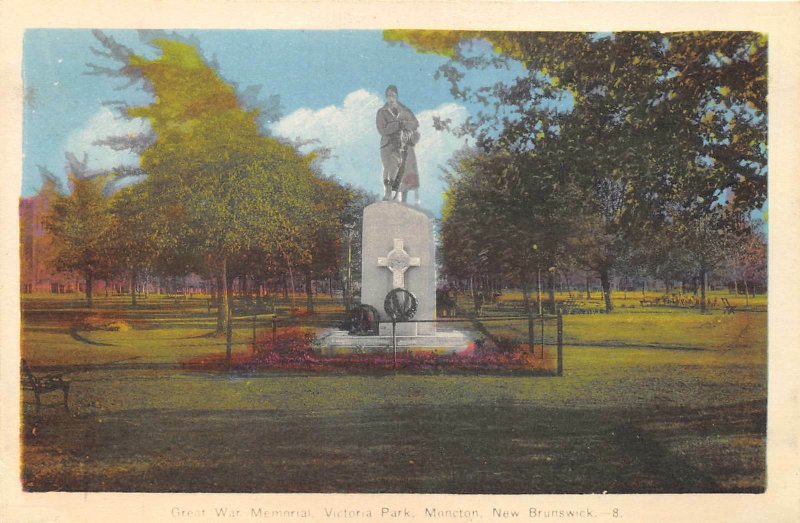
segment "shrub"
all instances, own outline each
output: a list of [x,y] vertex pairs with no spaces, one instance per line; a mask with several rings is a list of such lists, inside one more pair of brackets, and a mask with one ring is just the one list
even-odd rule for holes
[[78,326],[79,330],[92,331],[96,331],[100,330],[105,331],[116,331],[125,332],[130,330],[131,326],[124,320],[116,318],[109,318],[98,316],[86,316]]
[[[314,334],[306,329],[294,327],[278,329],[274,341],[270,330],[258,336],[249,353],[236,353],[232,355],[230,370],[248,372],[263,370],[297,370],[317,372],[384,372],[396,369],[408,372],[431,373],[454,371],[458,372],[505,371],[528,371],[545,369],[547,365],[544,360],[529,353],[526,345],[520,345],[510,338],[501,338],[499,343],[481,338],[476,340],[463,352],[456,354],[437,354],[433,352],[398,352],[396,367],[394,354],[391,350],[378,352],[343,354],[332,356],[323,356],[313,353]],[[184,368],[195,370],[224,370],[226,365],[225,354],[218,353],[180,361]]]
[[[250,353],[237,353],[232,356],[231,369],[235,371],[282,370],[296,370],[318,372],[384,372],[396,369],[405,372],[421,373],[501,371],[529,371],[547,368],[545,361],[525,351],[525,346],[516,345],[517,350],[499,349],[493,342],[481,339],[474,341],[465,351],[455,354],[439,354],[432,352],[398,352],[396,364],[393,351],[343,354],[331,356],[316,355],[312,349],[314,335],[307,330],[299,328],[285,328],[279,330],[274,341],[269,331],[258,337]],[[195,370],[225,370],[225,354],[220,353],[181,361],[183,368]]]
[[257,337],[255,342],[251,347],[254,355],[261,356],[272,354],[285,358],[301,357],[312,354],[312,345],[315,338],[314,334],[304,329],[293,327],[278,330],[274,339],[271,331],[266,332]]

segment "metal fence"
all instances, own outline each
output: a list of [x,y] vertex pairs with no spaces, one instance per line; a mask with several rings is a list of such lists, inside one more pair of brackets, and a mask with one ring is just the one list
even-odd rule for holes
[[[434,323],[437,331],[457,330],[466,334],[473,346],[473,350],[482,350],[499,354],[519,352],[530,355],[537,363],[537,368],[551,375],[563,376],[563,315],[529,315],[475,316],[449,317],[427,320],[412,320],[396,323],[410,323],[415,324]],[[258,331],[271,330],[274,339],[281,327],[306,326],[347,330],[347,318],[340,315],[326,315],[322,318],[287,315],[257,313],[242,315],[246,311],[242,310],[234,321],[240,328],[247,326],[252,327],[252,338],[255,343]],[[399,347],[395,338],[392,343],[391,350],[402,357],[408,350],[403,347]]]

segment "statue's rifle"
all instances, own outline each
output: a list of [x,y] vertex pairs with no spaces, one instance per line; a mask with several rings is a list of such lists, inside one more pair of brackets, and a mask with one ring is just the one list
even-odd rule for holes
[[408,144],[411,139],[412,132],[404,130],[400,130],[400,137],[401,145],[400,149],[401,157],[401,162],[397,172],[397,174],[392,184],[392,190],[397,191],[403,177],[407,161],[408,149]]

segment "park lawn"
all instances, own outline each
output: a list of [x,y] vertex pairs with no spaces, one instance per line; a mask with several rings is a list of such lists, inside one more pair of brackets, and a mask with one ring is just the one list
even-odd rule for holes
[[[767,334],[767,314],[758,312],[742,312],[734,314],[723,314],[720,310],[701,315],[696,309],[674,309],[652,310],[617,310],[613,314],[577,315],[564,315],[564,344],[618,347],[648,347],[655,348],[723,351],[738,348],[745,348],[766,344]],[[504,321],[485,321],[486,328],[493,334],[525,341],[527,337],[527,322],[518,320]],[[548,326],[545,330],[546,340],[553,341],[556,330]],[[538,320],[533,324],[538,333],[539,325]]]
[[585,315],[566,316],[564,320],[565,330],[565,343],[593,345],[655,347],[719,350],[753,346],[766,341],[767,314],[744,312],[733,314],[724,314],[718,310],[702,315],[697,310],[667,309],[663,311],[618,311],[601,320]]
[[[30,490],[244,491],[249,492],[479,492],[496,493],[593,492],[697,492],[762,491],[764,484],[765,375],[751,366],[717,361],[711,368],[667,351],[623,349],[620,357],[609,357],[607,348],[567,348],[568,367],[563,378],[528,378],[485,376],[423,376],[269,375],[231,376],[150,370],[77,372],[73,377],[73,417],[56,408],[48,409],[35,437],[26,437],[24,480]],[[629,365],[631,360],[651,360],[650,364]]]
[[[225,351],[225,336],[211,336],[215,327],[214,311],[207,312],[204,299],[174,301],[152,297],[150,302],[132,310],[124,300],[111,299],[113,306],[101,303],[97,310],[89,311],[81,307],[66,308],[59,300],[36,299],[24,317],[22,328],[23,355],[32,365],[43,366],[100,364],[123,361],[142,363],[175,363],[182,359]],[[703,316],[695,309],[658,308],[619,309],[610,315],[564,315],[564,343],[568,345],[585,345],[619,347],[661,347],[671,349],[727,350],[736,347],[749,347],[766,342],[766,314],[759,312],[738,312],[729,316],[716,309]],[[132,328],[126,331],[73,331],[74,317],[97,316],[125,319]],[[487,321],[484,325],[490,332],[525,342],[527,338],[527,322],[514,320],[505,322]],[[315,316],[291,321],[302,325],[307,319],[316,321],[315,326],[321,329],[327,317],[331,324],[341,309],[338,303],[325,296],[318,299]],[[233,351],[247,351],[252,340],[252,317],[239,314],[234,324]],[[257,316],[258,331],[269,328],[271,315],[261,314]],[[556,330],[547,328],[545,333],[547,343],[553,343]],[[288,304],[282,304],[278,316],[288,313]],[[457,324],[456,328],[469,327],[465,324]]]
[[[110,491],[550,493],[611,492],[761,492],[765,488],[766,390],[766,313],[700,314],[696,311],[618,311],[611,315],[565,316],[564,376],[560,378],[462,375],[326,375],[278,372],[243,375],[183,372],[173,364],[183,357],[224,351],[224,338],[209,337],[215,322],[205,309],[173,302],[136,309],[129,317],[130,331],[81,331],[72,337],[69,318],[55,314],[27,314],[23,327],[23,355],[34,365],[72,365],[71,413],[50,406],[35,414],[29,392],[24,394],[23,483],[27,490]],[[244,318],[234,334],[235,350],[246,350],[252,331]],[[152,365],[83,367],[79,366],[127,359]],[[29,309],[73,310],[61,303],[37,300]],[[526,332],[526,323],[486,324],[491,329]],[[99,311],[114,316],[126,311],[124,303]],[[335,303],[321,300],[325,314],[335,313]]]
[[[146,300],[140,300],[136,308],[130,307],[130,297],[97,298],[95,307],[90,311],[75,295],[63,295],[53,298],[39,296],[23,301],[22,354],[32,366],[101,365],[115,363],[156,364],[175,364],[181,359],[226,351],[226,336],[213,336],[216,324],[215,310],[208,311],[205,298],[196,297],[192,300],[167,298],[154,295]],[[252,340],[252,316],[237,315],[232,341],[234,351],[247,351]],[[113,331],[75,329],[87,316],[121,320],[129,326],[128,330]],[[259,314],[259,329],[269,325],[269,315]]]
[[[175,364],[184,359],[226,351],[226,339],[224,335],[215,336],[216,310],[207,308],[207,296],[196,295],[192,298],[176,298],[154,295],[140,300],[135,308],[130,306],[130,296],[96,297],[94,309],[88,309],[78,294],[62,295],[35,295],[24,299],[22,304],[23,320],[21,325],[22,355],[31,366],[46,367],[99,365],[117,363],[148,364]],[[298,305],[305,302],[299,297],[291,301],[277,301],[275,310],[282,319],[280,325],[313,323],[320,332],[327,326],[335,324],[343,314],[340,301],[320,294],[315,301],[315,313],[309,314]],[[232,352],[247,352],[253,339],[253,315],[236,311],[232,340]],[[75,329],[87,318],[119,319],[128,325],[130,329],[118,331]],[[257,333],[270,328],[272,315],[259,311],[256,317]],[[290,313],[297,317],[287,319]]]
[[[756,297],[733,294],[726,290],[708,290],[706,299],[711,300],[717,299],[716,306],[711,308],[719,311],[723,310],[722,298],[728,299],[730,304],[740,309],[747,309],[765,312],[767,305],[767,294],[757,294]],[[642,301],[652,302],[665,296],[664,291],[647,291],[643,293],[639,291],[613,291],[612,300],[616,309],[639,309],[644,311],[652,308],[652,306],[642,305]],[[555,292],[556,302],[563,302],[573,298],[577,306],[588,310],[605,311],[605,305],[601,292],[593,292],[590,299],[586,299],[584,292],[572,291],[574,292]],[[522,304],[523,296],[520,291],[509,290],[503,292],[497,301],[501,309],[505,306]],[[472,305],[469,300],[463,297],[458,301],[464,308],[468,308]],[[671,307],[656,306],[659,310],[670,309]],[[694,296],[690,293],[684,293],[685,297]],[[543,294],[544,299],[547,300],[547,295]],[[535,299],[535,293],[530,299]]]

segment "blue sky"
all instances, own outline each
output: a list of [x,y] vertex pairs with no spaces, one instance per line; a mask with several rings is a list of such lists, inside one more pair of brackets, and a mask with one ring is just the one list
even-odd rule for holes
[[[433,79],[437,69],[446,59],[438,56],[418,53],[406,46],[384,42],[381,31],[180,31],[198,38],[204,56],[216,59],[222,77],[244,88],[250,85],[262,85],[260,96],[280,95],[283,118],[271,126],[274,134],[291,139],[314,139],[333,150],[333,157],[322,166],[327,173],[377,193],[382,191],[375,113],[382,104],[386,85],[397,84],[401,101],[416,113],[421,123],[422,138],[417,150],[421,173],[421,194],[423,206],[439,213],[443,186],[440,167],[465,140],[432,129],[433,115],[451,118],[455,123],[464,119],[473,109],[453,101],[447,81]],[[91,47],[101,48],[90,30],[27,30],[24,43],[23,77],[27,102],[24,108],[24,150],[22,196],[34,195],[42,183],[37,165],[44,166],[63,179],[67,178],[65,152],[71,152],[80,158],[88,154],[90,169],[105,169],[120,165],[137,165],[136,156],[118,152],[91,143],[110,135],[144,131],[145,122],[120,120],[102,101],[125,100],[137,106],[149,102],[148,95],[137,88],[118,89],[125,84],[122,80],[86,75],[86,62],[104,64],[102,59],[92,54]],[[140,41],[137,31],[105,31],[142,55],[153,57],[154,49]],[[491,71],[483,74],[508,77],[514,73]]]
[[[404,45],[384,42],[381,31],[336,30],[332,31],[181,31],[180,35],[196,37],[203,55],[217,62],[221,76],[243,89],[251,85],[262,85],[260,98],[279,95],[283,117],[270,127],[273,134],[289,139],[316,140],[318,145],[330,148],[333,156],[322,164],[325,173],[378,194],[382,192],[381,169],[374,115],[382,104],[386,85],[397,84],[401,101],[414,111],[420,121],[422,138],[416,148],[421,177],[421,205],[439,215],[445,186],[441,170],[453,153],[465,144],[465,139],[433,129],[433,116],[448,118],[457,124],[481,108],[454,101],[447,81],[433,78],[446,59],[437,55],[419,53]],[[124,80],[87,75],[87,62],[117,67],[92,53],[91,48],[102,48],[90,30],[32,29],[25,32],[23,70],[25,92],[22,196],[34,195],[41,185],[38,166],[44,166],[65,181],[67,172],[65,153],[70,152],[81,158],[87,153],[89,169],[99,170],[124,165],[138,165],[138,158],[132,153],[118,152],[92,142],[109,136],[143,132],[148,128],[144,121],[120,119],[103,101],[124,100],[135,106],[150,103],[149,95],[137,87],[122,89]],[[512,62],[510,70],[471,71],[466,80],[475,86],[513,78],[523,70]],[[154,58],[157,49],[143,42],[135,30],[105,32],[143,56]],[[572,100],[557,102],[567,110]]]

